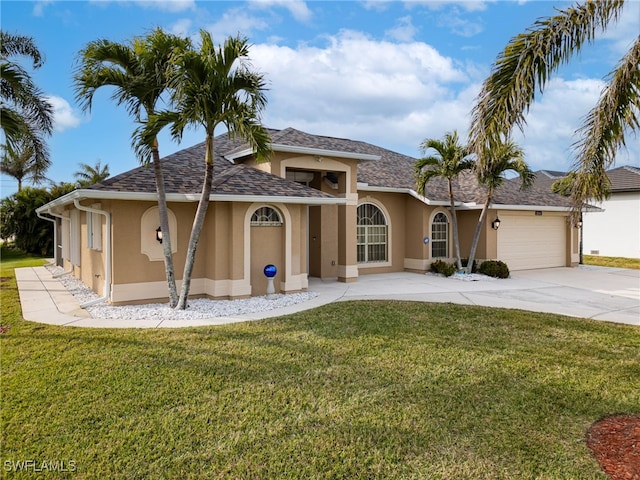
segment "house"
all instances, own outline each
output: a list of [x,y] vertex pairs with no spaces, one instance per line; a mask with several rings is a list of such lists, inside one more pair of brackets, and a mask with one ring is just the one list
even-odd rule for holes
[[607,171],[607,175],[610,181],[610,197],[597,206],[604,210],[602,213],[583,213],[583,253],[590,255],[595,255],[632,258],[640,258],[640,167],[622,166]]
[[[226,298],[265,294],[267,284],[262,267],[272,263],[279,269],[275,279],[276,292],[293,292],[307,289],[309,276],[353,282],[365,274],[404,271],[425,272],[435,259],[454,260],[448,195],[445,181],[429,182],[425,198],[416,193],[413,172],[415,159],[365,142],[315,135],[289,128],[282,130],[269,130],[273,155],[268,163],[257,163],[252,149],[223,135],[215,137],[215,170],[211,200],[198,249],[191,287],[192,295]],[[162,246],[157,239],[158,217],[153,168],[138,167],[90,187],[74,191],[39,208],[38,214],[56,223],[57,263],[115,305],[167,299]],[[512,270],[575,265],[578,261],[577,230],[569,224],[568,201],[537,185],[523,193],[513,181],[497,191],[479,242],[477,259],[503,259]],[[184,266],[186,250],[204,172],[204,144],[199,144],[163,158],[175,270],[179,281]],[[468,254],[485,195],[472,173],[460,177],[455,186],[462,255]],[[499,229],[492,228],[499,217]]]
[[[640,168],[631,166],[621,166],[607,171],[607,175],[610,182],[610,197],[601,203],[591,203],[601,210],[591,209],[583,213],[583,247],[583,254],[631,258],[640,258]],[[566,176],[567,172],[542,171],[538,173],[538,178],[543,179],[550,184]]]

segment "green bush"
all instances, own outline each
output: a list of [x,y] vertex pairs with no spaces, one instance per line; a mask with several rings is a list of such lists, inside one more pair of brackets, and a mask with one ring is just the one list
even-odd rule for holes
[[508,278],[510,274],[508,267],[504,262],[497,260],[487,260],[482,263],[479,268],[478,272],[485,275],[497,278]]
[[431,263],[431,271],[435,273],[443,274],[444,276],[448,277],[454,274],[456,270],[455,264],[450,264],[442,260],[437,260]]

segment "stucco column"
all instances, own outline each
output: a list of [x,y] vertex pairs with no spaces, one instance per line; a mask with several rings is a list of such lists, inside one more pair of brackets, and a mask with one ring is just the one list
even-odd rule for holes
[[356,281],[358,276],[357,255],[356,243],[357,239],[357,201],[348,201],[348,205],[338,205],[338,281],[347,283]]

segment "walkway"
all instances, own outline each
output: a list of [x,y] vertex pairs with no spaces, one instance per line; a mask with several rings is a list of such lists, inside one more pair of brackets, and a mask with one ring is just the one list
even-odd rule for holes
[[59,325],[106,328],[174,328],[178,327],[225,324],[273,317],[298,312],[333,302],[361,299],[385,299],[451,303],[520,309],[594,319],[640,326],[640,270],[633,270],[582,266],[578,268],[558,268],[513,272],[511,278],[503,280],[486,278],[476,281],[470,281],[404,272],[361,276],[356,283],[345,284],[330,280],[310,279],[309,290],[319,294],[314,299],[290,307],[240,316],[194,320],[167,321],[147,320],[110,320],[91,318],[64,286],[43,267],[16,268],[16,274],[24,318],[36,322]]

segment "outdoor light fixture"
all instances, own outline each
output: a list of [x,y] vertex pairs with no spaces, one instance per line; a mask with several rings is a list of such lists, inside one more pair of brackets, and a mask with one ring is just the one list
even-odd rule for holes
[[491,223],[492,227],[494,230],[498,230],[500,226],[501,221],[500,220],[497,216],[496,219]]
[[159,226],[156,230],[156,240],[161,244],[162,244],[163,238],[161,227]]
[[578,229],[582,228],[583,224],[582,216],[581,215],[575,225]]

